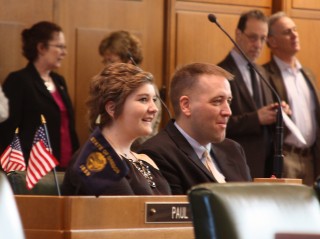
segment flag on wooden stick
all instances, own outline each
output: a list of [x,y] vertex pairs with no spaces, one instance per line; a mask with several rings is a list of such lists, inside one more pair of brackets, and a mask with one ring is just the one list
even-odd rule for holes
[[28,164],[26,179],[28,189],[32,189],[37,182],[44,176],[53,169],[59,164],[56,158],[52,154],[48,136],[45,129],[44,118],[42,123],[39,127],[35,135],[29,159]]

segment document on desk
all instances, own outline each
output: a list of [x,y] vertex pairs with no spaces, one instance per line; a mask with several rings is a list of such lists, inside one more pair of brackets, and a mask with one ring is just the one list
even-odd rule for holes
[[285,124],[289,129],[291,132],[296,138],[296,139],[300,141],[301,143],[306,144],[306,140],[304,138],[302,134],[295,124],[294,123],[288,116],[286,113],[282,112],[283,120]]

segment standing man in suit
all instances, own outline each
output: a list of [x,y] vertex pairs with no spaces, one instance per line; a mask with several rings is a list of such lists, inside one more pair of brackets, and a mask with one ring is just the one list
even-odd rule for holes
[[[233,48],[224,60],[217,65],[225,69],[234,75],[235,79],[230,82],[233,99],[231,105],[232,115],[230,118],[227,129],[227,136],[241,144],[244,149],[252,177],[270,177],[272,174],[273,144],[272,135],[272,126],[276,121],[276,115],[275,108],[277,104],[273,104],[273,97],[270,90],[263,80],[249,67],[246,59],[242,56],[237,48]],[[256,60],[260,55],[265,42],[267,38],[268,30],[267,18],[260,10],[252,10],[242,14],[239,20],[237,28],[235,32],[235,41],[263,76],[264,74],[263,68],[255,64]]]
[[306,141],[306,145],[297,140],[291,132],[287,132],[284,138],[284,158],[283,177],[294,178],[301,178],[305,184],[312,185],[315,179],[320,173],[320,121],[319,92],[316,87],[316,79],[310,71],[302,66],[296,56],[300,49],[299,36],[294,21],[282,12],[278,12],[271,16],[269,20],[269,26],[268,45],[273,55],[271,61],[264,66],[268,73],[272,84],[282,99],[288,102],[292,110],[292,120],[300,130]]
[[173,194],[186,194],[189,189],[196,184],[208,182],[251,181],[251,179],[244,152],[241,146],[237,143],[231,140],[225,138],[226,129],[228,120],[231,114],[230,103],[232,98],[229,81],[233,76],[221,68],[215,65],[199,63],[194,63],[184,66],[176,71],[171,82],[170,93],[170,99],[172,104],[176,119],[169,122],[166,127],[155,136],[144,143],[138,151],[146,154],[154,160],[169,183]]

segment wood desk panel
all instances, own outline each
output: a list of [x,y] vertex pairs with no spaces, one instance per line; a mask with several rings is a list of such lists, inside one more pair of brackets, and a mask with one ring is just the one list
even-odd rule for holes
[[194,238],[192,222],[145,223],[145,205],[147,202],[152,203],[183,203],[187,202],[187,196],[108,196],[99,198],[93,197],[67,197],[45,196],[24,196],[16,195],[16,199],[21,216],[27,239],[75,239],[94,238],[105,239],[109,238],[116,239],[120,238],[131,239],[143,238],[162,239]]

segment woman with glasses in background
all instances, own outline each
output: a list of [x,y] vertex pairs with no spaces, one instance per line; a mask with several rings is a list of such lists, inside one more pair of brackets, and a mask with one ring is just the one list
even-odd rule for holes
[[24,56],[28,61],[27,66],[20,70],[10,73],[5,80],[3,86],[3,90],[9,101],[9,118],[0,125],[0,151],[3,151],[12,141],[16,128],[19,127],[19,135],[24,156],[26,161],[28,160],[35,133],[41,123],[41,115],[45,116],[53,154],[59,161],[59,169],[64,170],[67,166],[72,155],[79,145],[75,129],[74,115],[71,101],[67,90],[67,86],[63,77],[53,71],[61,66],[62,61],[67,54],[64,34],[60,26],[51,22],[43,21],[35,24],[30,28],[22,31],[22,51]]

